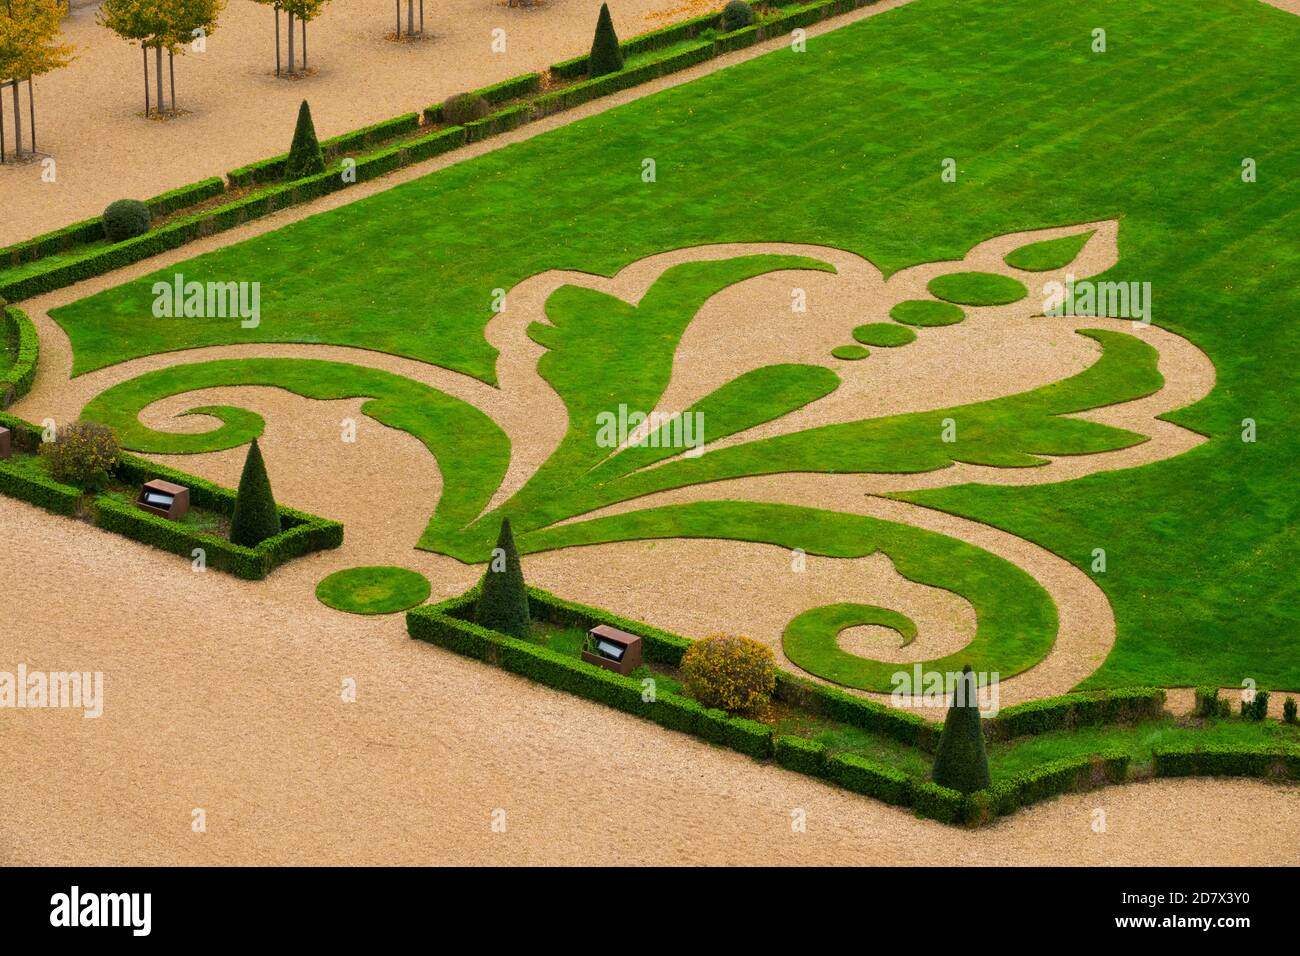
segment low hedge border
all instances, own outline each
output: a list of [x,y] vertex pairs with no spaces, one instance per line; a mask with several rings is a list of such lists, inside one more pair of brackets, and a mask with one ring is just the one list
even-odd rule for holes
[[984,722],[986,735],[992,739],[1002,740],[1082,727],[1135,722],[1156,719],[1162,715],[1166,701],[1166,692],[1160,688],[1140,687],[1097,692],[1081,692],[1027,702],[1003,709],[994,717]]
[[[251,549],[146,512],[102,494],[89,501],[82,490],[41,475],[18,471],[10,462],[0,461],[0,492],[66,517],[87,513],[97,527],[190,559],[195,548],[203,549],[207,566],[250,580],[264,579],[273,569],[298,556],[342,545],[343,524],[280,505],[279,510],[283,531]],[[124,453],[113,470],[116,478],[129,486],[160,478],[187,486],[193,506],[231,516],[238,493],[206,480]],[[41,429],[13,416],[0,414],[0,425],[11,428],[16,449],[35,453],[41,442]]]
[[[542,684],[580,696],[657,723],[667,728],[682,731],[762,760],[773,754],[773,731],[767,725],[700,706],[697,702],[674,694],[662,694],[646,700],[642,680],[618,674],[527,641],[516,639],[479,626],[468,619],[478,596],[478,585],[462,595],[436,605],[426,605],[407,612],[407,626],[410,636],[502,668]],[[621,618],[559,600],[547,592],[529,588],[530,607],[556,613],[554,623],[565,625],[591,620],[605,623],[624,622]],[[649,655],[654,636],[667,634],[639,624],[637,630],[646,642],[642,649]]]
[[[1065,794],[1090,790],[1128,780],[1131,756],[1118,750],[1059,760],[999,779],[990,787],[967,795],[851,753],[831,753],[818,741],[792,735],[776,735],[770,726],[703,707],[694,701],[671,693],[645,700],[643,682],[479,626],[471,620],[480,589],[477,585],[460,596],[407,611],[408,635],[574,694],[752,756],[896,806],[911,808],[917,815],[943,823],[980,826],[1025,807]],[[1300,748],[1182,748],[1155,750],[1156,776],[1225,775],[1300,780]],[[886,734],[903,733],[913,743],[936,740],[939,728],[910,713],[893,711],[897,724],[875,712],[884,706],[778,672],[777,698],[820,713]],[[642,637],[645,659],[677,667],[690,640],[596,608],[567,601],[538,588],[529,588],[529,603],[536,616],[561,626],[588,628],[606,623]],[[1141,687],[1130,691],[1069,695],[1044,702],[1053,720],[1066,713],[1091,720],[1163,703],[1163,692]]]
[[[420,125],[420,113],[410,112],[320,142],[320,147],[327,162],[340,158],[349,153],[365,149],[388,140],[416,131]],[[232,187],[243,188],[282,180],[288,157],[287,153],[267,159],[258,161],[228,172],[227,177]]]
[[31,321],[23,311],[11,306],[0,306],[0,336],[14,356],[12,364],[0,375],[0,411],[16,400],[27,394],[34,383],[39,357],[39,338]]
[[[356,158],[359,182],[547,116],[697,64],[777,34],[876,2],[872,0],[823,0],[817,3],[791,7],[779,2],[783,13],[761,23],[638,66],[547,93],[541,93],[541,74],[529,73],[474,91],[496,106],[515,98],[525,101],[464,127],[451,127],[416,139],[394,143],[370,156]],[[13,301],[45,293],[124,267],[291,205],[302,203],[348,185],[334,171],[275,186],[211,210],[196,212],[145,235],[87,253],[61,265],[0,285],[0,297]],[[102,225],[98,217],[0,250],[0,267],[20,264],[102,239]],[[420,113],[408,113],[321,142],[328,160],[342,159],[342,155],[419,131]],[[709,14],[631,38],[620,45],[628,53],[641,53],[675,45],[716,27],[720,14]],[[178,211],[220,194],[227,188],[220,178],[210,178],[148,201],[155,213]],[[231,170],[227,175],[232,189],[268,184],[282,176],[287,153]],[[552,65],[551,76],[578,80],[586,74],[587,55]],[[441,122],[441,104],[423,110],[427,123]]]
[[1279,780],[1300,780],[1300,749],[1283,747],[1253,746],[1218,746],[1203,748],[1186,745],[1158,747],[1153,752],[1153,773],[1158,777],[1203,776],[1221,776],[1244,777]]

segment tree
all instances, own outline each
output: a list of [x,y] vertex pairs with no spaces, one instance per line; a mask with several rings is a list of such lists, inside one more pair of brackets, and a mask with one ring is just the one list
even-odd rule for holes
[[[424,0],[419,0],[419,30],[415,29],[415,0],[407,0],[407,37],[418,34],[423,36],[424,30]],[[396,6],[396,38],[401,40],[402,34],[401,11],[401,0],[395,0]]]
[[593,78],[622,70],[624,65],[622,54],[607,3],[602,3],[595,34],[589,58],[589,75]]
[[[60,42],[63,11],[60,0],[0,0],[0,93],[6,83],[12,86],[16,156],[22,156],[22,117],[19,92],[19,80],[27,80],[29,106],[31,151],[36,152],[34,96],[33,78],[64,66],[73,59],[73,47]],[[5,152],[3,134],[4,123],[3,103],[0,99],[0,162]]]
[[255,0],[255,2],[272,7],[275,13],[276,35],[276,76],[281,75],[279,14],[283,9],[288,15],[287,33],[288,75],[295,75],[299,72],[296,67],[295,30],[294,31],[295,17],[301,24],[302,54],[302,67],[305,72],[307,65],[307,34],[306,25],[320,14],[328,0]]
[[308,103],[303,99],[300,109],[291,146],[285,166],[284,180],[289,181],[324,172],[326,167],[316,134]]
[[968,663],[959,679],[952,704],[949,709],[938,745],[932,776],[933,782],[965,794],[986,788],[992,784],[977,697],[977,684],[971,667]]
[[480,593],[475,610],[475,620],[480,626],[517,637],[526,636],[530,625],[529,604],[518,553],[513,539],[509,518],[503,518],[496,546],[482,580]]
[[184,54],[186,50],[201,37],[205,40],[216,30],[218,19],[225,6],[225,0],[158,0],[163,25],[160,40],[168,53],[172,112],[176,112],[174,58],[177,53]]
[[281,531],[280,519],[263,459],[256,438],[251,443],[241,475],[230,530],[230,541],[235,544],[252,548]]
[[97,14],[97,22],[109,29],[125,40],[140,44],[143,57],[145,93],[145,117],[150,113],[148,51],[152,47],[156,53],[156,76],[158,112],[162,110],[162,82],[161,71],[163,39],[168,29],[167,22],[161,10],[160,0],[105,0]]

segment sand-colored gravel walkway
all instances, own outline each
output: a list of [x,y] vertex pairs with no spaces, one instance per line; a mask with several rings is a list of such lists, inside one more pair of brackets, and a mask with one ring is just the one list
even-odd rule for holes
[[[265,586],[192,570],[187,563],[0,497],[0,524],[25,548],[0,551],[8,611],[0,642],[0,669],[97,670],[104,672],[104,712],[98,720],[61,710],[6,710],[0,723],[0,864],[462,863],[613,864],[1202,864],[1228,858],[1260,864],[1293,864],[1300,835],[1300,790],[1254,782],[1156,782],[1067,796],[973,833],[956,830],[670,732],[408,639],[398,618],[360,619],[327,610],[301,588],[265,602]],[[304,559],[293,573],[312,579],[333,562],[325,556]],[[792,812],[806,814],[807,832],[792,832]],[[506,832],[492,832],[495,810],[505,810]],[[1092,831],[1097,809],[1105,811],[1105,833]],[[195,810],[202,810],[206,832],[194,832]],[[354,685],[355,703],[341,698]]]

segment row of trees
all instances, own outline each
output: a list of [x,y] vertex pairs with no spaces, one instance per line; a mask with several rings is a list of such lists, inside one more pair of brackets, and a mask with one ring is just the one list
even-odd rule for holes
[[30,150],[34,153],[36,148],[33,78],[65,65],[73,59],[72,47],[61,42],[61,20],[64,12],[59,0],[0,0],[0,162],[4,162],[6,154],[4,100],[5,87],[9,87],[12,93],[14,138],[14,151],[17,158],[23,155],[23,124],[19,84],[25,81],[28,89],[28,105]]

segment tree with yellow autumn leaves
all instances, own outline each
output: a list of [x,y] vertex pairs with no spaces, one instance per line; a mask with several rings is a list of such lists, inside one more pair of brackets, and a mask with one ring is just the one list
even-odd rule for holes
[[216,29],[219,16],[225,5],[225,0],[105,0],[97,15],[98,22],[129,42],[138,43],[142,49],[145,89],[145,116],[150,114],[149,50],[154,50],[155,67],[154,72],[157,112],[164,112],[163,75],[163,52],[167,52],[172,112],[176,111],[174,59],[176,54],[184,54],[189,48],[202,53],[207,39]]
[[[0,94],[9,86],[12,92],[14,139],[14,154],[20,158],[23,154],[23,124],[20,97],[20,82],[26,81],[28,92],[29,136],[32,153],[36,150],[34,94],[33,78],[68,64],[73,57],[72,46],[61,42],[61,21],[64,11],[59,0],[0,0]],[[0,162],[5,158],[3,99],[0,95]]]

